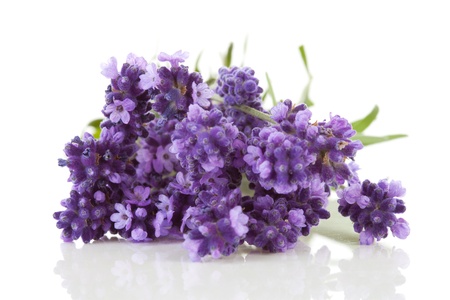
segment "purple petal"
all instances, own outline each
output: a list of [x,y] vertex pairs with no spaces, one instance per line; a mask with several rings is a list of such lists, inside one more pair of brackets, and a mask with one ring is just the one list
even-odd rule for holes
[[367,231],[362,231],[360,234],[360,244],[363,245],[370,245],[374,243],[374,238],[371,232]]
[[122,107],[127,111],[130,111],[134,110],[136,106],[135,102],[128,98],[124,99],[121,103]]
[[118,111],[116,110],[114,110],[110,115],[109,117],[112,122],[117,123],[121,120],[121,117]]
[[116,114],[119,115],[119,119],[123,121],[122,122],[125,124],[128,124],[130,120],[130,115],[128,111],[124,110]]
[[247,233],[249,229],[246,225],[249,219],[247,215],[242,212],[242,208],[241,206],[237,206],[232,209],[231,209],[229,213],[231,222],[231,226],[234,230],[238,236],[242,236]]
[[393,236],[397,237],[401,239],[404,239],[408,237],[410,233],[410,230],[408,222],[402,218],[399,218],[396,223],[396,224],[391,227],[392,232]]
[[131,235],[132,239],[136,241],[141,241],[146,239],[148,234],[147,234],[146,230],[145,232],[142,228],[137,228],[133,230],[132,229]]
[[101,65],[101,70],[102,68],[101,74],[108,78],[112,79],[116,79],[119,75],[117,68],[117,61],[115,57],[111,57],[108,61],[109,62],[103,63]]

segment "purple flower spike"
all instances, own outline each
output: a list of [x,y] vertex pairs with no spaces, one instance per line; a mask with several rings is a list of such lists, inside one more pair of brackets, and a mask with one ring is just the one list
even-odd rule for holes
[[105,113],[110,113],[110,120],[115,123],[117,123],[120,121],[127,125],[130,120],[130,114],[129,112],[134,110],[136,106],[136,105],[132,100],[127,98],[128,99],[122,100],[124,101],[119,100],[115,100],[105,108]]
[[258,131],[254,131],[253,136],[248,143],[247,152],[244,156],[244,160],[247,164],[246,172],[249,179],[253,182],[261,184],[265,189],[270,190],[272,187],[277,193],[286,194],[295,191],[302,187],[309,185],[310,172],[308,168],[316,160],[316,155],[308,150],[308,145],[306,141],[282,131],[277,127],[266,127]]
[[396,214],[403,213],[406,209],[403,200],[396,197],[400,195],[404,195],[405,190],[399,181],[391,181],[390,183],[386,180],[381,180],[377,183],[372,183],[367,179],[361,184],[357,183],[343,189],[337,191],[339,205],[338,209],[341,214],[346,217],[348,216],[354,224],[354,230],[360,234],[360,243],[366,245],[372,244],[375,240],[379,240],[387,237],[389,227],[394,237],[404,239],[409,235],[410,231],[408,223],[402,218],[397,219]]

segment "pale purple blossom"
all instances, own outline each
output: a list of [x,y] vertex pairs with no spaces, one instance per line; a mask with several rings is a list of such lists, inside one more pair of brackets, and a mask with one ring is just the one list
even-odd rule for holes
[[173,67],[178,67],[180,62],[181,63],[183,62],[189,57],[189,53],[188,52],[184,52],[181,50],[178,51],[174,53],[175,54],[170,55],[164,52],[161,52],[158,56],[158,60],[162,62],[168,61],[172,66]]
[[191,261],[197,262],[201,260],[201,258],[198,252],[200,245],[202,242],[202,240],[198,239],[195,240],[190,238],[189,235],[190,234],[184,234],[184,241],[182,244],[182,245],[188,252]]
[[153,167],[156,172],[160,174],[165,170],[169,172],[172,172],[174,168],[174,163],[177,163],[177,159],[175,155],[169,151],[171,144],[167,144],[165,147],[161,146],[158,146],[156,153],[156,159],[153,160]]
[[229,213],[230,216],[231,226],[235,231],[236,234],[240,237],[241,237],[247,233],[249,229],[248,229],[247,225],[249,218],[247,215],[242,212],[242,208],[241,206],[237,206],[233,208],[232,208]]
[[125,230],[129,230],[131,226],[132,222],[132,219],[133,215],[131,211],[131,207],[129,204],[125,207],[124,205],[120,203],[116,203],[114,206],[117,212],[112,214],[110,218],[111,221],[114,222],[114,228],[117,229],[121,229],[125,228]]
[[408,222],[402,218],[398,218],[397,222],[391,227],[392,235],[401,239],[405,239],[409,236],[410,230]]
[[310,119],[311,119],[312,114],[310,110],[308,109],[304,109],[306,110],[301,110],[295,115],[295,119],[294,124],[296,128],[299,132],[304,132],[308,128]]
[[98,202],[100,203],[104,202],[106,198],[105,193],[103,193],[103,192],[99,190],[94,193],[94,199]]
[[370,245],[374,243],[374,237],[371,231],[369,230],[365,230],[361,232],[359,236],[359,240],[361,245]]
[[118,173],[115,172],[107,174],[108,179],[112,182],[115,183],[121,183],[122,179],[121,175]]
[[106,63],[102,63],[101,66],[101,70],[102,68],[101,74],[108,78],[112,79],[116,79],[119,75],[119,73],[117,67],[117,60],[115,57],[111,57]]
[[120,100],[114,100],[112,104],[107,105],[105,109],[104,112],[111,115],[109,117],[112,122],[117,123],[121,120],[124,124],[128,124],[130,120],[130,114],[129,112],[134,110],[136,106],[136,104],[130,99],[127,98],[122,101]]
[[365,195],[362,195],[361,190],[361,184],[359,183],[354,183],[348,187],[342,190],[343,189],[337,190],[337,192],[338,196],[347,202],[347,203],[352,204],[356,203],[361,209],[365,208],[369,203],[370,201],[369,197]]
[[132,240],[137,241],[143,241],[147,238],[148,234],[146,231],[139,227],[134,229],[131,232],[131,236]]
[[388,193],[387,191],[387,197],[401,197],[405,195],[406,191],[406,189],[402,187],[401,181],[393,180],[389,183]]
[[150,195],[151,190],[150,187],[146,187],[139,185],[135,187],[134,186],[133,192],[126,190],[124,192],[126,197],[126,201],[129,203],[138,204],[147,204],[151,202],[151,199],[148,199]]
[[160,202],[155,204],[158,209],[168,214],[170,220],[172,214],[174,211],[173,200],[173,196],[170,197],[170,198],[163,194],[160,194],[158,198],[159,201]]
[[172,223],[165,213],[161,211],[160,211],[156,214],[155,218],[152,223],[155,229],[155,237],[166,236],[169,234],[169,231],[172,226]]
[[143,57],[139,57],[132,53],[129,53],[126,59],[126,62],[131,65],[137,66],[140,70],[145,70],[146,66],[147,66],[147,62]]
[[209,88],[209,86],[205,83],[204,82],[197,84],[193,81],[192,86],[193,91],[192,93],[193,103],[199,105],[204,108],[208,108],[211,104],[209,99],[215,94],[213,90]]
[[302,209],[293,209],[289,211],[288,216],[288,221],[293,225],[300,228],[306,226],[306,219],[304,215],[304,213]]
[[261,148],[253,146],[254,145],[249,145],[247,148],[247,153],[248,154],[244,155],[243,159],[248,165],[252,167],[252,171],[257,174],[260,173],[260,165],[265,161],[264,158]]
[[161,80],[159,76],[157,71],[157,67],[155,63],[151,63],[146,66],[146,73],[143,74],[139,76],[140,79],[139,86],[141,89],[146,90],[152,88],[157,88],[157,87],[161,82]]

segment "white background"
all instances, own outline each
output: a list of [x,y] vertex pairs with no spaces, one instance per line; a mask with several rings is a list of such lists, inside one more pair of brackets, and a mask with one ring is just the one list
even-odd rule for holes
[[[450,98],[450,47],[449,42],[450,10],[445,1],[208,1],[11,1],[0,3],[0,105],[2,214],[0,221],[2,232],[0,298],[17,299],[38,294],[70,299],[53,269],[61,257],[59,232],[52,217],[53,212],[60,209],[59,201],[68,195],[70,185],[66,182],[68,171],[57,166],[57,159],[63,156],[62,148],[73,137],[80,134],[89,120],[99,117],[108,80],[100,74],[100,64],[113,55],[121,65],[130,51],[151,61],[159,51],[171,53],[181,49],[192,54],[186,64],[193,68],[198,54],[202,53],[200,68],[206,74],[216,72],[230,42],[235,44],[235,65],[243,62],[255,70],[262,86],[266,88],[265,73],[270,75],[277,99],[298,99],[308,79],[297,48],[304,44],[313,78],[310,95],[315,104],[312,108],[314,117],[320,120],[328,118],[330,113],[340,115],[353,121],[362,117],[378,104],[380,108],[379,116],[367,132],[374,135],[405,133],[407,138],[367,147],[358,153],[357,160],[361,168],[360,176],[375,181],[386,177],[402,181],[407,190],[405,198],[407,211],[404,215],[411,225],[411,236],[406,240],[387,240],[388,244],[404,250],[409,255],[410,265],[403,271],[406,282],[398,288],[406,299],[417,299],[415,295],[448,295],[444,279],[448,274],[447,243],[447,222],[450,211],[448,191],[449,168],[448,155],[448,102]],[[246,38],[248,50],[242,54]]]

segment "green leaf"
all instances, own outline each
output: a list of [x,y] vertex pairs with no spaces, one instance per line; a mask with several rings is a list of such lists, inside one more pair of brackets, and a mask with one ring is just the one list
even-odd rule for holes
[[300,99],[300,103],[304,103],[309,107],[313,106],[314,104],[310,98],[309,95],[310,88],[312,80],[312,76],[309,70],[307,58],[305,50],[303,45],[299,46],[299,50],[303,63],[308,75],[308,82],[304,88],[301,95]]
[[104,119],[98,118],[100,119],[95,119],[90,122],[86,125],[85,131],[88,130],[90,131],[93,136],[97,139],[100,137],[101,130],[100,125],[103,120]]
[[407,137],[407,135],[405,134],[398,134],[382,136],[368,136],[361,134],[357,134],[351,139],[356,140],[360,140],[364,146],[366,146],[383,142],[389,141],[400,138]]
[[365,129],[369,127],[371,123],[375,120],[379,112],[379,108],[378,105],[375,105],[375,106],[369,114],[363,118],[359,120],[352,122],[351,124],[354,130],[355,130],[359,133],[362,133]]
[[216,82],[216,78],[215,77],[211,77],[209,78],[205,81],[209,87],[210,86],[212,85]]
[[229,46],[226,54],[224,58],[223,59],[223,65],[227,67],[230,67],[231,65],[232,57],[233,47],[233,43],[231,42]]
[[310,107],[314,105],[314,104],[309,98],[309,97],[305,99],[304,102],[308,107]]
[[300,103],[304,103],[309,107],[313,106],[314,103],[313,103],[309,97],[309,92],[311,83],[311,79],[310,79],[305,87],[302,92],[302,94],[300,98]]
[[271,83],[271,81],[267,72],[265,73],[268,86],[267,93],[269,94],[272,99],[272,102],[273,106],[276,106],[277,102],[274,92],[273,87]]
[[311,78],[312,77],[310,72],[309,69],[307,59],[306,53],[303,45],[302,44],[299,48],[299,51],[301,55],[305,68],[307,70],[308,76]]
[[201,51],[197,57],[195,64],[194,70],[196,71],[194,72],[200,72],[199,65],[199,63],[202,53]]
[[264,102],[268,94],[268,90],[266,89],[263,93],[261,97],[262,101]]
[[244,66],[245,58],[247,53],[248,41],[248,37],[247,35],[244,41],[243,50],[243,59],[241,64],[242,68]]
[[243,105],[233,105],[232,107],[241,111],[245,113],[255,117],[272,124],[277,124],[269,115],[265,113],[253,108],[249,106]]

